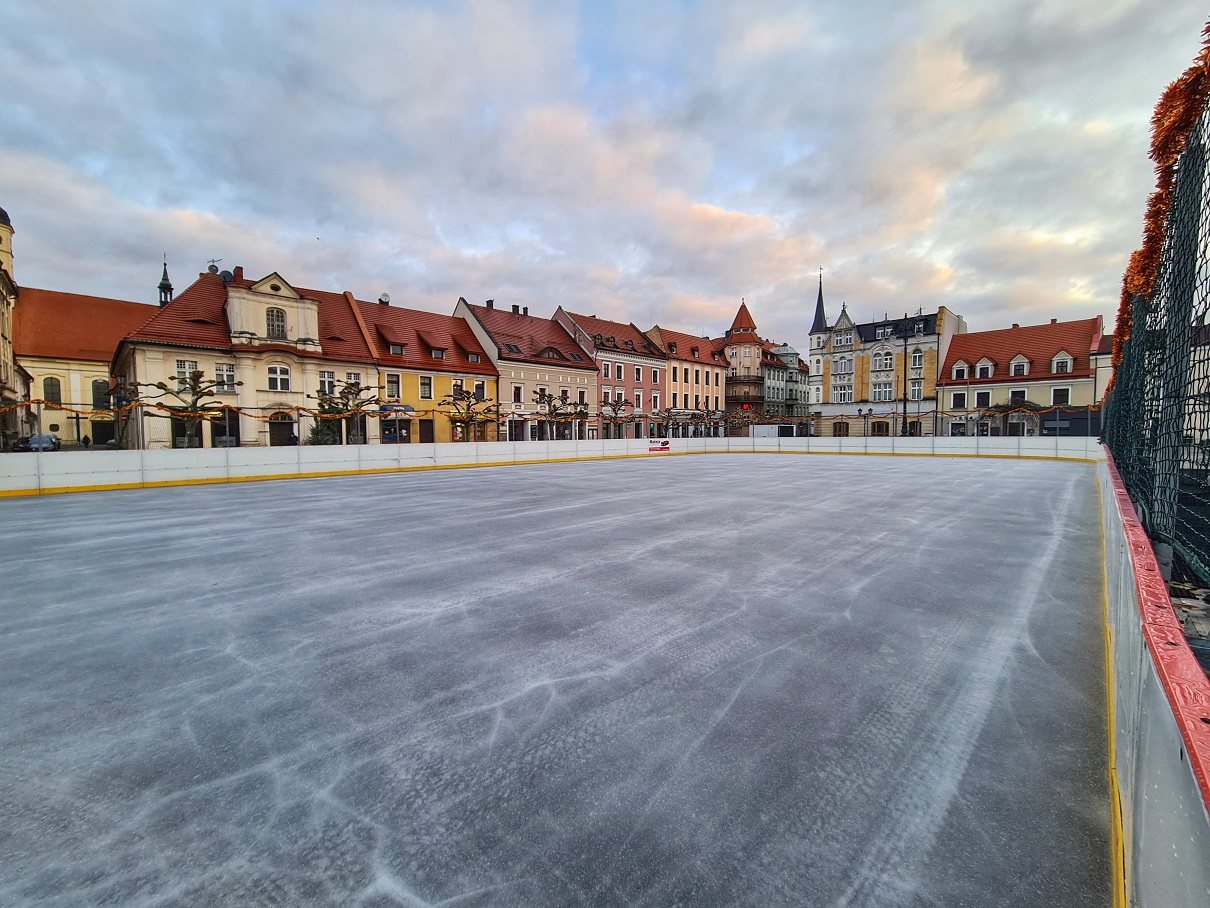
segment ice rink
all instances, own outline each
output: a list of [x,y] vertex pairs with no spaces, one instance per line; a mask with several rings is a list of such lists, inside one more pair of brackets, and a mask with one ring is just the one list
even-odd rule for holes
[[1099,511],[1093,466],[1081,463],[900,457],[706,455],[99,493],[0,501],[0,905],[717,906],[1109,906],[1110,866]]

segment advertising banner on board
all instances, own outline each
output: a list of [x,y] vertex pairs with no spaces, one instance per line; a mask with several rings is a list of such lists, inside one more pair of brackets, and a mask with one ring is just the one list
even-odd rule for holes
[[649,441],[649,453],[666,453],[670,452],[670,445],[668,439],[661,439],[651,438]]

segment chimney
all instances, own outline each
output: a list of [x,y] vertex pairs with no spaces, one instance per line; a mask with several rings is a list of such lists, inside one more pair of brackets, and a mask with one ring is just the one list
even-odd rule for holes
[[241,281],[244,279],[243,266],[235,266],[233,276],[234,281]]
[[494,299],[488,299],[485,304],[487,309],[494,309]]
[[1057,323],[1057,318],[1051,318],[1050,323],[1052,325]]
[[1018,323],[1012,323],[1012,329],[1017,329],[1020,327]]
[[520,314],[520,306],[517,304],[512,304],[512,314]]
[[528,316],[528,306],[524,306],[526,307],[523,307],[523,314],[527,316]]

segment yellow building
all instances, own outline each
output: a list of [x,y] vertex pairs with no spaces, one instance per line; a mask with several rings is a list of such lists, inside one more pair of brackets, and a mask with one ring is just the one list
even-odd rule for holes
[[26,376],[19,372],[14,352],[13,339],[15,311],[18,290],[14,279],[12,247],[13,228],[7,212],[0,208],[0,450],[6,450],[22,432],[24,426],[21,411],[13,408],[25,398]]
[[22,287],[14,321],[14,346],[19,363],[31,374],[33,399],[44,401],[30,410],[37,432],[56,434],[64,445],[80,444],[86,437],[91,444],[102,445],[115,438],[115,423],[111,413],[110,360],[120,340],[160,312],[155,305]]

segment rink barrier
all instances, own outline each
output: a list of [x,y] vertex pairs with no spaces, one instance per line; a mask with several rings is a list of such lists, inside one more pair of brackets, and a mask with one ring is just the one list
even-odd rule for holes
[[1105,549],[1105,618],[1110,736],[1111,805],[1115,827],[1114,872],[1121,891],[1117,903],[1142,908],[1203,908],[1210,903],[1210,683],[1184,637],[1151,545],[1109,454],[1097,466]]
[[650,439],[459,443],[382,445],[259,447],[206,449],[110,450],[11,453],[0,455],[0,497],[220,483],[359,475],[484,466],[545,463],[635,457],[663,457],[689,454],[744,453],[1036,458],[1087,461],[1103,459],[1103,450],[1096,440],[1079,437],[918,438],[746,437],[738,438],[670,438],[668,453],[650,453]]

